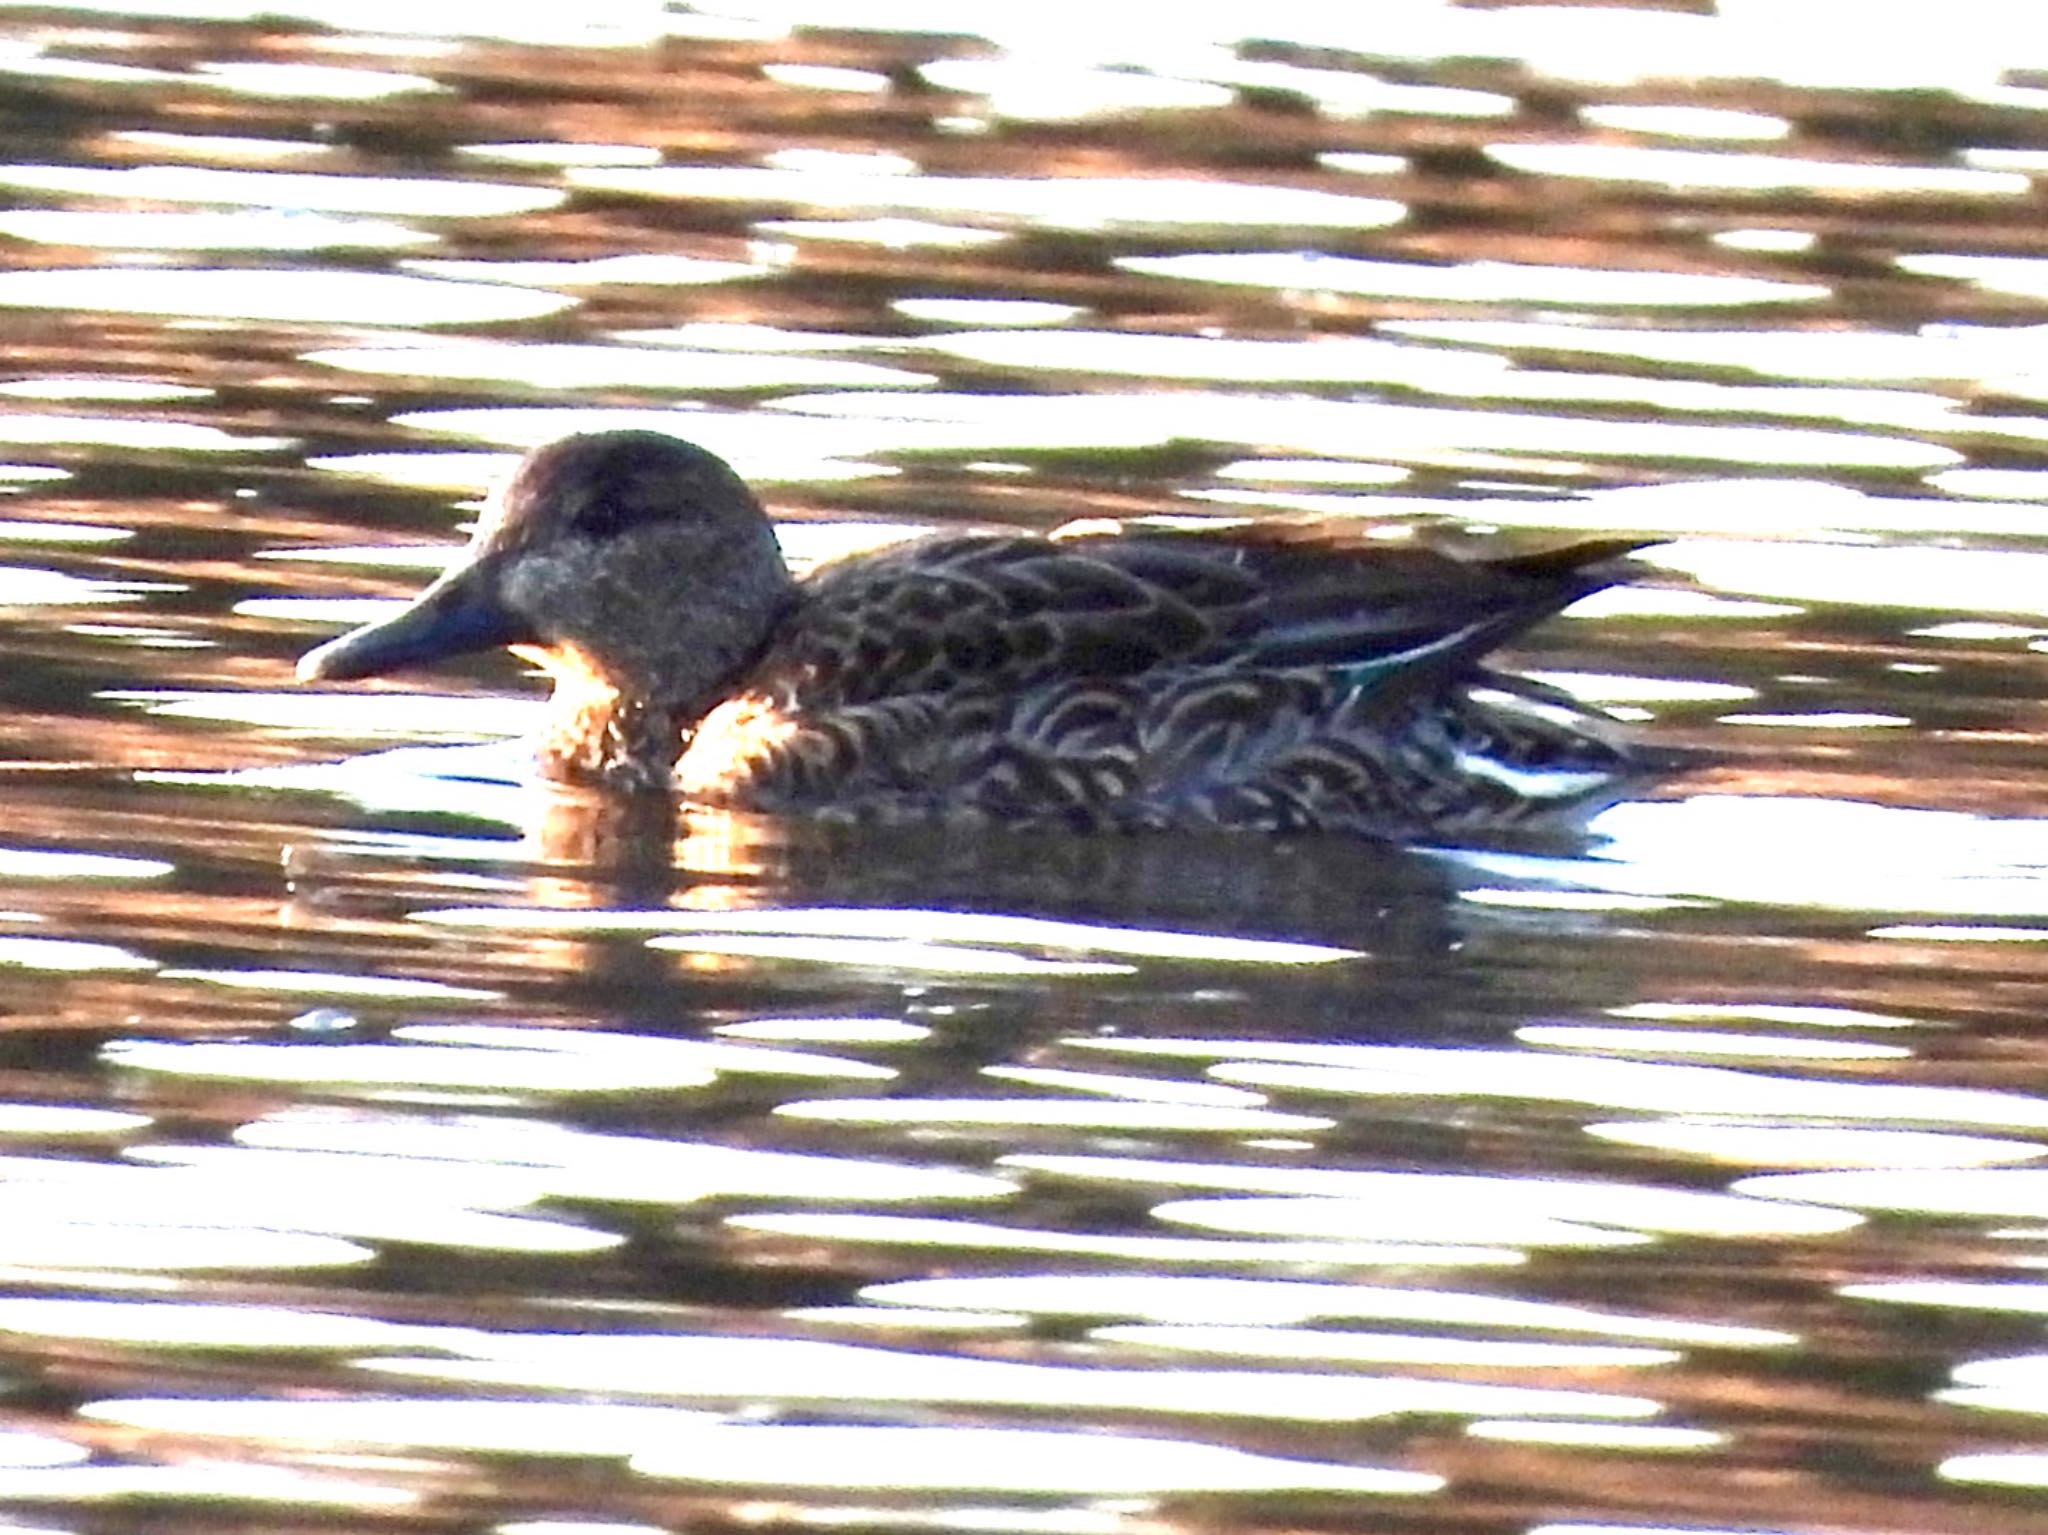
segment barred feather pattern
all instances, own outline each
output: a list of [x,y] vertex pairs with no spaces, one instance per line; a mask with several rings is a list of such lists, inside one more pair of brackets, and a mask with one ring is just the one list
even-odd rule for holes
[[1609,541],[1505,561],[1461,561],[1424,548],[1357,547],[1285,531],[1270,537],[1113,536],[1069,541],[975,535],[930,540],[819,574],[798,613],[735,698],[708,716],[679,763],[679,783],[690,797],[751,809],[877,820],[936,817],[1093,830],[1199,825],[1266,830],[1337,829],[1393,838],[1503,827],[1594,805],[1632,777],[1633,756],[1604,719],[1531,682],[1481,671],[1475,659],[1501,639],[1612,579],[1590,568],[1633,546]]
[[687,751],[680,771],[693,797],[748,809],[878,821],[938,818],[1087,830],[1137,830],[1192,825],[1264,830],[1343,830],[1390,838],[1510,827],[1612,796],[1633,775],[1631,754],[1595,717],[1524,708],[1515,680],[1481,675],[1446,689],[1384,702],[1327,670],[1270,670],[1053,684],[1013,704],[992,694],[898,696],[802,719],[756,696],[724,706],[750,714],[766,727],[749,740],[722,739],[716,763]]

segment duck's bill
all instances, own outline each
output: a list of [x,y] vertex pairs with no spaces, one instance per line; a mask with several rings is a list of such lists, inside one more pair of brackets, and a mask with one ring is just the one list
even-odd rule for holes
[[394,616],[347,633],[306,653],[298,662],[297,675],[301,681],[345,681],[388,673],[475,651],[538,641],[529,623],[502,602],[492,570],[485,564],[466,564],[450,570]]

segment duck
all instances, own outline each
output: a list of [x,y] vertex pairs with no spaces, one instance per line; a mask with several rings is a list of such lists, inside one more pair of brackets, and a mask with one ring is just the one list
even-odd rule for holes
[[1609,717],[1545,683],[1486,666],[1490,652],[1580,598],[1625,578],[1636,540],[1603,537],[1536,552],[1459,554],[1326,519],[1167,527],[1086,522],[1053,532],[941,531],[828,562],[795,578],[760,501],[731,466],[707,449],[658,431],[612,430],[570,436],[530,451],[486,508],[465,553],[402,610],[309,650],[297,670],[308,683],[360,680],[500,646],[540,666],[554,686],[537,760],[545,777],[627,795],[665,794],[696,806],[847,821],[945,820],[1090,832],[1210,829],[1351,833],[1388,841],[1471,835],[1584,818],[1664,767]]

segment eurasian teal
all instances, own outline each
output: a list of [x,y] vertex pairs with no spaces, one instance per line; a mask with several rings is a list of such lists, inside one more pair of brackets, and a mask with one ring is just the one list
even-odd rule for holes
[[938,817],[1095,830],[1194,826],[1353,832],[1388,838],[1480,832],[1582,816],[1662,766],[1599,715],[1544,684],[1483,668],[1487,652],[1578,598],[1622,578],[1629,540],[1597,539],[1539,553],[1470,559],[1328,523],[1271,523],[1196,531],[1084,526],[1048,537],[1009,532],[940,533],[830,563],[794,580],[759,502],[729,466],[706,450],[660,433],[617,431],[570,437],[531,452],[485,515],[465,556],[400,613],[331,641],[302,658],[302,679],[359,679],[482,647],[509,646],[553,675],[552,719],[539,753],[550,776],[747,810],[879,819]]

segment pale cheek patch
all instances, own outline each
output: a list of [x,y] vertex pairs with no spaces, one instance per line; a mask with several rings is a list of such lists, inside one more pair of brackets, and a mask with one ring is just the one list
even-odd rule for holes
[[[615,601],[607,601],[613,582],[588,545],[577,540],[522,553],[508,564],[501,578],[500,591],[505,604],[526,619],[551,651],[580,646],[587,654],[609,652],[620,621]],[[553,663],[543,662],[550,672],[560,672]]]
[[524,552],[511,562],[502,579],[502,593],[508,604],[545,628],[554,627],[547,622],[568,601],[572,601],[579,589],[590,578],[585,562],[564,551]]

